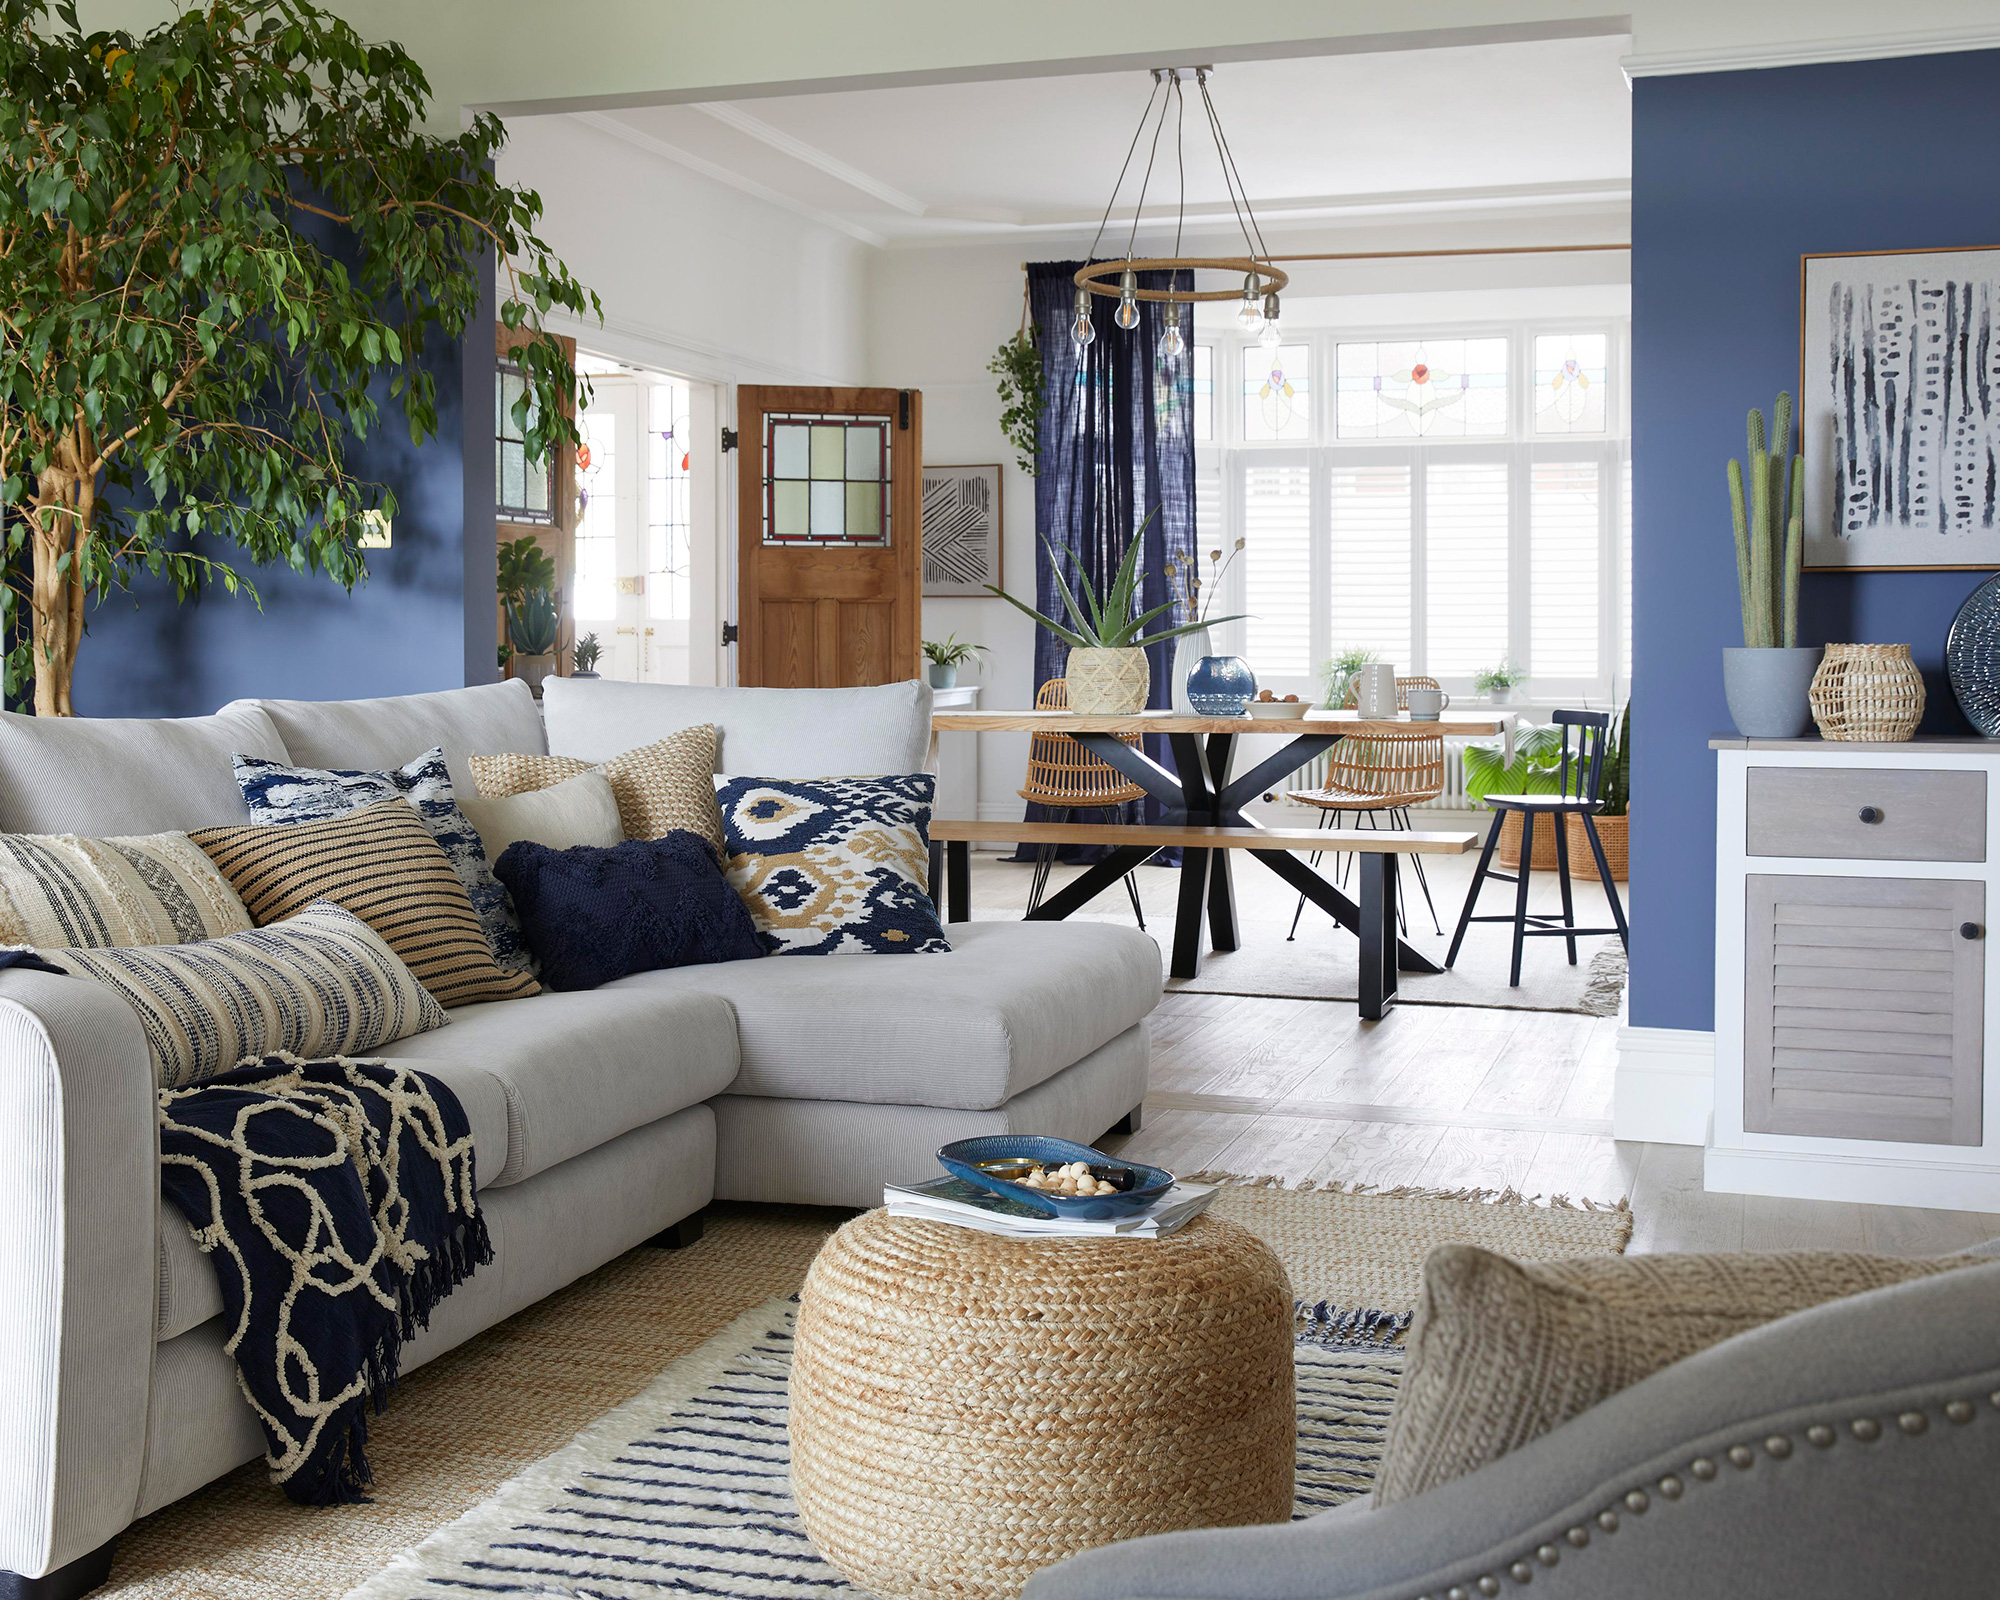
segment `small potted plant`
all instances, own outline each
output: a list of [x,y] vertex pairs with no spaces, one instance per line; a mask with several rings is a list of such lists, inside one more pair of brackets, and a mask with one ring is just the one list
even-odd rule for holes
[[1474,680],[1475,690],[1486,695],[1491,704],[1510,704],[1519,689],[1525,687],[1526,673],[1504,661],[1494,667],[1477,671]]
[[514,652],[513,663],[515,674],[527,682],[532,692],[539,697],[543,680],[556,668],[559,624],[559,613],[553,593],[547,589],[536,587],[508,606],[508,635]]
[[1739,734],[1756,738],[1789,738],[1804,735],[1812,724],[1809,692],[1824,650],[1798,645],[1798,596],[1803,550],[1804,464],[1800,454],[1787,458],[1792,426],[1792,398],[1782,392],[1775,401],[1772,436],[1767,440],[1763,413],[1753,408],[1747,418],[1747,465],[1731,458],[1727,469],[1744,637],[1744,646],[1723,648],[1724,695]]
[[934,691],[955,688],[959,669],[973,662],[977,654],[986,650],[983,645],[957,641],[954,632],[943,641],[924,640],[922,647],[928,662],[928,681]]
[[600,678],[600,673],[596,670],[601,654],[601,647],[597,634],[593,631],[583,635],[574,646],[572,652],[573,669],[571,675],[580,678]]
[[[1080,714],[1123,715],[1144,709],[1150,688],[1150,668],[1145,652],[1147,646],[1240,618],[1233,616],[1195,621],[1145,634],[1145,626],[1175,606],[1174,599],[1137,615],[1133,612],[1144,581],[1138,563],[1145,530],[1158,508],[1134,535],[1109,586],[1100,597],[1085,574],[1078,574],[1074,593],[1068,586],[1058,586],[1070,627],[1048,617],[991,584],[986,588],[1041,624],[1070,647],[1065,672],[1070,709]],[[1062,571],[1062,557],[1045,538],[1044,542],[1056,571]]]
[[1379,659],[1377,651],[1360,647],[1347,647],[1328,660],[1321,668],[1321,675],[1325,688],[1324,708],[1338,710],[1346,707],[1361,668]]

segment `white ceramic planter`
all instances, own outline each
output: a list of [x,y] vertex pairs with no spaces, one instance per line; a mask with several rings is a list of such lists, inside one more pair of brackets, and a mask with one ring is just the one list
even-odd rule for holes
[[1144,649],[1071,648],[1065,670],[1069,707],[1075,713],[1098,715],[1125,715],[1145,709],[1150,686],[1150,665]]

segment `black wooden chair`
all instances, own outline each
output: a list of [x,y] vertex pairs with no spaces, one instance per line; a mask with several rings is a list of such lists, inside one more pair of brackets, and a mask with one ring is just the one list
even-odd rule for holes
[[[1453,966],[1470,922],[1508,922],[1514,926],[1510,986],[1520,985],[1524,941],[1527,936],[1553,936],[1566,938],[1569,965],[1577,965],[1577,937],[1615,933],[1629,950],[1627,919],[1595,826],[1594,816],[1603,808],[1599,795],[1610,720],[1609,712],[1556,710],[1550,721],[1564,730],[1558,790],[1555,794],[1487,794],[1486,803],[1499,813],[1488,834],[1444,966]],[[1576,928],[1570,876],[1567,817],[1579,816],[1612,911],[1615,928]],[[1546,818],[1553,828],[1562,906],[1561,918],[1532,914],[1527,910],[1536,818]],[[1508,812],[1521,816],[1520,864],[1514,876],[1492,871],[1490,864]],[[1516,885],[1515,906],[1510,914],[1474,915],[1479,895],[1488,879]],[[1576,730],[1573,785],[1571,731]]]

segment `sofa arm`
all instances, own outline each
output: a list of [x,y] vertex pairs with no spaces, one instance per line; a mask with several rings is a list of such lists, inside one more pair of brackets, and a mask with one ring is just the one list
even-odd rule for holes
[[157,1295],[158,1146],[153,1065],[136,1014],[113,991],[82,979],[17,969],[0,970],[0,1571],[36,1577],[66,1565],[113,1538],[132,1519],[144,1465]]
[[1706,1595],[1812,1595],[1817,1600],[1873,1600],[1881,1595],[1987,1593],[2000,1562],[2000,1519],[1992,1511],[2000,1451],[2000,1265],[1974,1267],[1830,1303],[1747,1332],[1658,1373],[1482,1470],[1378,1511],[1361,1501],[1290,1525],[1170,1534],[1085,1553],[1031,1579],[1023,1600],[1364,1600],[1456,1600],[1521,1590],[1573,1600],[1677,1600]]

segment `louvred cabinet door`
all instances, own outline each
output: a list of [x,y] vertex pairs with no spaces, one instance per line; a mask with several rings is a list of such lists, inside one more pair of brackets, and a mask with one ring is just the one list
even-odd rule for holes
[[738,390],[739,435],[738,684],[777,687],[859,686],[906,680],[921,675],[921,394],[891,389],[745,386]]

